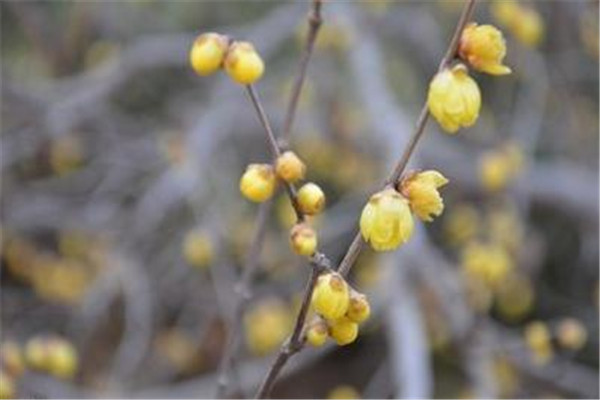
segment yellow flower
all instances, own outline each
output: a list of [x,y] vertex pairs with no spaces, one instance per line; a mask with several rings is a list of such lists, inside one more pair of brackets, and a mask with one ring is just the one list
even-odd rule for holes
[[327,396],[327,399],[361,399],[360,394],[354,387],[347,385],[339,385],[332,389]]
[[368,301],[366,295],[357,292],[351,289],[350,301],[346,315],[349,319],[357,323],[361,323],[368,319],[371,311],[369,302]]
[[315,347],[319,347],[323,345],[326,341],[328,337],[329,331],[327,324],[322,318],[317,317],[309,326],[307,330],[306,337],[308,343]]
[[385,251],[394,249],[407,241],[412,233],[414,225],[408,202],[401,194],[390,188],[377,193],[373,195],[363,209],[360,220],[360,227],[361,233],[365,241],[369,242],[373,249],[377,251]]
[[7,370],[7,371],[11,376],[16,377],[20,376],[25,370],[25,365],[21,349],[17,343],[11,340],[3,342],[0,346],[0,356],[1,364],[2,368]]
[[315,230],[305,223],[301,223],[296,225],[291,229],[290,238],[290,243],[292,248],[295,253],[304,256],[311,256],[316,251],[317,245],[317,236]]
[[14,378],[12,377],[2,369],[0,369],[0,399],[10,399],[15,398],[15,387]]
[[557,330],[557,335],[558,343],[564,348],[572,350],[579,350],[584,346],[587,340],[587,333],[586,329],[581,322],[573,318],[564,318],[559,324]]
[[506,187],[512,176],[512,171],[509,159],[502,152],[493,151],[483,154],[479,162],[479,169],[480,179],[485,189],[492,191],[497,191]]
[[330,331],[331,337],[335,340],[337,344],[341,346],[349,344],[355,341],[358,335],[358,324],[346,317],[341,318],[330,322]]
[[183,252],[185,260],[192,266],[201,268],[209,265],[212,261],[214,252],[211,238],[207,233],[199,230],[192,230],[185,235],[183,246]]
[[492,14],[497,21],[508,28],[518,41],[525,45],[532,47],[538,45],[542,38],[545,30],[544,23],[539,13],[534,9],[530,7],[524,6],[513,0],[500,0],[492,3],[491,8]]
[[246,315],[244,319],[246,340],[249,349],[253,354],[260,355],[264,355],[274,350],[283,343],[290,330],[290,310],[285,304],[278,300],[274,299],[269,299],[258,304],[251,310]]
[[495,27],[491,25],[478,25],[475,23],[471,23],[465,27],[462,34],[458,51],[461,58],[466,61],[477,70],[494,75],[505,75],[511,72],[510,68],[501,64],[506,54],[506,45],[505,40],[501,32]]
[[472,206],[468,204],[459,204],[452,207],[447,211],[443,226],[444,234],[451,244],[461,244],[473,238],[478,232],[480,224],[480,217],[478,211]]
[[278,176],[285,181],[292,183],[304,178],[306,167],[302,161],[293,151],[287,151],[277,158],[275,169]]
[[196,38],[189,53],[189,60],[192,67],[197,74],[202,76],[206,76],[215,72],[222,66],[228,46],[228,40],[225,36],[215,33],[204,33]]
[[459,64],[450,69],[445,69],[437,74],[430,83],[427,102],[428,101],[429,110],[444,130],[450,133],[454,133],[461,127],[468,127],[473,125],[476,121],[478,117],[481,105],[481,96],[479,88],[477,84],[468,74],[467,68],[463,64]]
[[25,348],[25,357],[28,367],[39,370],[47,370],[49,364],[48,360],[49,360],[47,348],[47,339],[40,337],[34,337],[27,342]]
[[315,311],[328,320],[334,320],[342,317],[347,312],[350,300],[349,288],[346,282],[342,276],[335,272],[323,274],[319,277],[312,296],[311,304]]
[[433,220],[433,216],[440,216],[444,208],[443,200],[439,193],[438,188],[444,186],[448,181],[442,174],[434,170],[430,170],[413,174],[403,181],[401,185],[401,191],[408,198],[411,209],[421,220],[429,222]]
[[72,344],[65,340],[60,338],[51,338],[47,344],[48,368],[49,373],[61,379],[67,379],[72,377],[77,370],[78,364],[78,356],[76,351]]
[[553,350],[551,342],[551,336],[547,325],[540,321],[536,321],[528,324],[525,328],[525,340],[527,345],[531,350],[534,362],[539,365],[544,365],[550,360],[553,354]]
[[226,55],[224,63],[226,71],[233,80],[239,83],[247,85],[257,81],[262,75],[264,71],[264,63],[252,44],[248,42],[234,42],[229,48]]
[[492,243],[488,244],[477,242],[469,242],[463,250],[461,261],[462,269],[467,276],[479,279],[490,286],[494,287],[501,282],[514,267],[513,261],[505,249],[498,245]]
[[276,184],[276,178],[272,166],[268,164],[249,164],[240,181],[240,192],[248,199],[255,202],[263,202],[269,199],[273,195]]
[[303,214],[310,215],[314,215],[320,213],[323,209],[325,205],[325,196],[321,188],[317,185],[310,182],[305,184],[298,190],[297,197],[298,204]]
[[516,274],[510,274],[505,281],[500,284],[496,291],[496,307],[501,315],[506,319],[510,321],[518,321],[527,315],[532,309],[534,304],[535,296],[533,288],[528,278],[524,276]]

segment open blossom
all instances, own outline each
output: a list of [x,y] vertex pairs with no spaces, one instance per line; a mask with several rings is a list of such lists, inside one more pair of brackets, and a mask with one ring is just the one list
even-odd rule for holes
[[476,82],[468,75],[467,68],[462,64],[458,64],[452,68],[444,70],[436,74],[430,84],[427,101],[429,110],[444,130],[450,133],[454,133],[461,127],[468,127],[473,125],[477,120],[481,106],[481,96],[479,88]]
[[374,194],[370,199],[363,209],[360,220],[360,227],[361,233],[365,241],[369,242],[373,249],[377,251],[382,251],[393,250],[408,240],[412,233],[414,225],[408,202],[400,193],[390,188]]
[[430,170],[414,174],[402,182],[402,191],[408,198],[411,209],[421,220],[429,222],[433,220],[433,216],[440,216],[444,208],[443,200],[439,193],[438,189],[449,181],[440,173],[434,170]]
[[465,27],[462,34],[458,51],[461,58],[466,61],[477,70],[494,75],[505,75],[511,72],[510,68],[502,64],[504,58],[506,54],[506,44],[502,32],[492,25],[478,25],[475,23],[471,23]]

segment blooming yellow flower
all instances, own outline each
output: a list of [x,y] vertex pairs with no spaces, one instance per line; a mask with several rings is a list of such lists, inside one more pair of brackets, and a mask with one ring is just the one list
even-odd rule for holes
[[411,175],[401,183],[401,191],[408,198],[411,210],[422,220],[429,222],[433,220],[433,216],[440,216],[444,208],[443,200],[439,193],[438,189],[449,182],[440,172],[433,170],[423,171]]
[[302,213],[309,215],[313,215],[317,214],[321,212],[325,206],[325,195],[322,190],[319,186],[311,182],[305,184],[298,190],[297,197],[298,204]]
[[275,169],[278,176],[285,181],[292,183],[304,178],[306,167],[302,161],[293,151],[287,151],[277,158]]
[[361,323],[368,319],[371,311],[369,302],[368,301],[366,295],[357,292],[352,289],[350,296],[350,301],[346,315],[349,319],[357,323]]
[[262,202],[268,200],[273,194],[276,184],[276,177],[271,165],[267,164],[249,164],[240,181],[240,192],[248,199],[255,202]]
[[234,42],[229,48],[224,61],[225,69],[229,76],[236,82],[247,85],[255,82],[261,77],[264,71],[264,63],[252,44],[248,42]]
[[501,31],[491,25],[478,25],[475,23],[470,23],[463,31],[458,50],[460,57],[476,69],[494,75],[505,75],[511,72],[510,68],[501,64],[506,54],[506,43]]
[[189,60],[192,67],[198,75],[205,76],[215,72],[222,66],[228,46],[228,41],[225,36],[215,33],[204,33],[196,38],[189,53]]
[[296,225],[291,229],[290,236],[290,243],[292,248],[295,253],[300,255],[307,256],[311,256],[316,251],[317,245],[317,236],[315,230],[305,223],[301,223]]
[[313,321],[312,321],[307,330],[306,337],[308,343],[315,347],[319,347],[323,345],[326,341],[329,335],[329,329],[327,324],[322,318],[318,317]]
[[331,337],[335,340],[337,344],[341,346],[349,344],[355,341],[358,335],[358,324],[350,319],[346,317],[341,318],[330,322],[330,331]]
[[328,320],[333,320],[341,318],[347,311],[349,305],[350,299],[349,289],[348,285],[342,276],[334,272],[324,274],[319,277],[312,296],[311,304],[315,311]]
[[477,84],[468,74],[467,68],[462,64],[458,64],[452,68],[443,70],[435,75],[430,84],[428,95],[428,104],[429,110],[444,130],[450,133],[454,133],[461,127],[468,127],[473,125],[477,120],[481,106],[481,96],[479,88]]
[[462,254],[461,263],[464,272],[467,276],[477,278],[492,287],[496,287],[507,275],[514,267],[513,261],[504,248],[496,244],[490,243],[470,242],[465,247]]
[[385,251],[394,249],[407,241],[412,234],[414,223],[407,200],[400,193],[390,188],[374,194],[370,199],[363,209],[360,220],[360,227],[361,233],[365,241],[369,242],[373,249],[377,251]]

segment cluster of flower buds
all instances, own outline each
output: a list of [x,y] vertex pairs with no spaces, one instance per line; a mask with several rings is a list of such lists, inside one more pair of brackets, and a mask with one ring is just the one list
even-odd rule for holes
[[389,187],[373,195],[363,209],[360,220],[360,228],[362,236],[371,246],[375,251],[386,251],[393,250],[407,241],[412,234],[414,226],[412,212],[420,219],[428,222],[432,221],[433,217],[441,215],[444,207],[443,200],[437,189],[449,182],[442,174],[434,170],[410,173],[399,183],[399,190]]
[[77,370],[78,366],[78,357],[77,352],[72,344],[66,340],[62,338],[54,336],[41,336],[30,339],[25,346],[25,358],[28,366],[33,369],[45,372],[61,379],[69,379],[73,377]]
[[335,272],[329,272],[320,276],[314,290],[311,305],[314,311],[318,314],[307,327],[306,336],[307,342],[316,347],[323,345],[329,336],[340,346],[354,342],[358,335],[358,325],[370,317],[370,306],[366,296],[350,287],[341,275]]
[[[459,63],[437,73],[430,83],[427,101],[430,112],[447,133],[456,133],[460,127],[469,127],[475,124],[481,108],[481,93],[476,81],[469,76],[467,65]],[[502,33],[492,25],[479,25],[474,22],[465,27],[459,42],[458,55],[462,61],[466,63],[475,70],[493,75],[505,75],[511,72],[510,68],[502,64],[504,58],[506,54],[506,45]]]
[[246,85],[252,84],[260,78],[264,71],[264,64],[259,54],[251,43],[244,41],[232,41],[226,36],[216,33],[203,33],[197,37],[193,44],[189,54],[190,63],[195,72],[201,76],[206,76],[214,73],[223,67],[227,74],[236,82]]

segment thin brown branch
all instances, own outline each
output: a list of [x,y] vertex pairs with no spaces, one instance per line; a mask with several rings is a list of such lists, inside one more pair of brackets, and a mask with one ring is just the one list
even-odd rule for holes
[[[427,101],[422,108],[417,121],[415,130],[411,136],[400,158],[389,177],[385,181],[383,187],[387,186],[394,185],[398,182],[405,170],[411,157],[414,152],[419,141],[424,133],[429,116]],[[459,42],[463,29],[471,18],[475,4],[475,0],[468,0],[465,4],[459,20],[447,50],[438,68],[438,72],[447,67],[455,58]],[[361,234],[358,232],[353,239],[346,253],[338,267],[338,272],[343,275],[347,275],[354,264],[364,244]]]
[[281,138],[283,141],[287,141],[290,135],[297,108],[299,98],[302,90],[306,75],[307,69],[317,36],[322,22],[321,12],[322,0],[313,0],[311,11],[308,20],[309,29],[305,46],[301,60],[299,65],[299,69],[295,79],[290,100],[286,113]]

